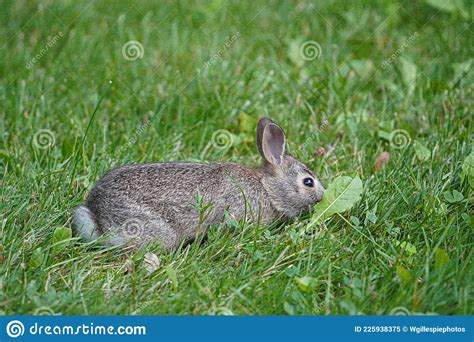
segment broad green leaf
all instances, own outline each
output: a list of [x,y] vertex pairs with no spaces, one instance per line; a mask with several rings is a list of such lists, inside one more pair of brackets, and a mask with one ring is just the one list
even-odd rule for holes
[[431,151],[418,141],[414,139],[413,146],[415,150],[415,153],[417,157],[420,161],[426,161],[430,159],[431,155]]
[[389,141],[387,140],[390,140],[390,133],[384,130],[380,129],[379,128],[378,133],[379,138]]
[[464,214],[461,214],[461,216],[463,219],[467,224],[472,226],[473,228],[474,226],[474,216],[471,216],[466,213],[462,213]]
[[28,264],[30,267],[31,268],[35,269],[40,267],[43,263],[45,257],[45,253],[41,247],[37,247],[33,252]]
[[438,248],[435,251],[435,268],[440,268],[447,264],[450,260],[447,254],[444,249]]
[[474,189],[474,148],[469,155],[466,158],[462,166],[462,171],[461,173],[462,181],[467,180],[470,187]]
[[453,198],[458,202],[462,201],[464,198],[463,194],[460,192],[456,190],[454,190],[452,192],[453,194]]
[[302,276],[304,277],[295,277],[295,281],[301,290],[305,292],[310,292],[316,285],[316,280],[312,277],[306,276]]
[[248,133],[252,135],[253,138],[255,128],[257,125],[257,117],[254,117],[245,113],[246,112],[240,112],[238,119],[239,121],[239,126],[240,132]]
[[288,57],[296,66],[300,67],[304,64],[305,60],[301,58],[300,53],[300,47],[303,41],[299,40],[294,40],[289,43],[288,48],[288,52],[287,50]]
[[240,112],[238,117],[239,125],[239,134],[233,140],[234,147],[242,143],[253,144],[255,137],[255,127],[257,126],[258,118],[254,116],[249,115],[244,112]]
[[54,230],[51,242],[53,247],[53,252],[56,253],[67,246],[69,244],[70,240],[72,237],[72,232],[71,228],[67,227],[58,227]]
[[353,216],[352,217],[351,215],[350,220],[355,226],[360,226],[360,221],[357,217]]
[[299,274],[300,270],[295,266],[292,264],[285,269],[285,274],[290,277],[293,277]]
[[402,283],[408,283],[411,281],[412,277],[411,273],[405,268],[403,266],[399,265],[397,265],[396,268],[397,273]]
[[165,271],[168,277],[171,281],[174,289],[177,290],[178,288],[178,280],[176,271],[170,266],[169,266],[167,267],[166,267]]
[[368,225],[370,223],[368,222],[375,224],[377,221],[376,208],[369,210],[366,212],[366,217],[364,221],[364,225]]
[[454,190],[451,192],[447,191],[443,194],[446,201],[452,204],[457,203],[463,200],[464,198],[463,194],[456,190]]
[[393,222],[389,221],[390,222],[386,222],[386,229],[390,234],[397,235],[400,233],[400,228],[395,226]]
[[285,312],[289,315],[294,315],[295,312],[294,307],[294,306],[286,301],[284,303],[283,309],[284,307]]
[[373,69],[373,64],[371,60],[352,60],[343,65],[341,69],[341,73],[347,75],[349,72],[349,70],[353,70],[360,78],[367,78],[372,73]]
[[401,242],[397,240],[395,241],[395,245],[405,251],[410,255],[412,255],[416,253],[417,251],[416,247],[410,243],[406,241]]
[[363,185],[361,179],[357,176],[353,178],[346,176],[342,176],[337,178],[330,184],[326,190],[322,200],[315,207],[315,212],[313,216],[316,221],[327,218],[335,214],[344,212],[351,208],[360,200],[363,190]]

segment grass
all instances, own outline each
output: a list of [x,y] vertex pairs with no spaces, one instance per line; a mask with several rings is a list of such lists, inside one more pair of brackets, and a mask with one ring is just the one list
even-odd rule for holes
[[[473,147],[472,4],[465,2],[463,11],[436,8],[424,2],[397,1],[323,2],[311,6],[309,1],[260,3],[246,2],[97,2],[64,1],[37,2],[2,1],[0,78],[1,114],[0,170],[1,182],[0,310],[2,314],[319,314],[472,314],[473,191],[461,177],[461,166]],[[260,161],[254,143],[254,122],[262,115],[272,116],[287,132],[289,151],[307,163],[327,185],[338,175],[360,176],[364,184],[363,198],[349,212],[331,217],[304,235],[299,234],[312,219],[309,215],[283,226],[251,226],[240,222],[231,233],[217,226],[202,244],[194,243],[172,254],[151,248],[160,258],[159,270],[148,275],[143,261],[146,250],[129,255],[66,239],[72,210],[82,202],[95,181],[111,167],[129,163],[178,160],[232,161],[256,166]],[[138,40],[144,51],[142,58],[130,61],[121,54],[125,42]],[[232,133],[232,146],[220,149],[210,142],[218,129]],[[299,49],[305,41],[317,41],[315,58],[302,58]],[[377,172],[373,164],[382,151],[390,153],[390,161]],[[334,142],[339,135],[340,141],[328,155],[321,157],[313,152]],[[409,136],[411,143],[398,149],[394,131]]]

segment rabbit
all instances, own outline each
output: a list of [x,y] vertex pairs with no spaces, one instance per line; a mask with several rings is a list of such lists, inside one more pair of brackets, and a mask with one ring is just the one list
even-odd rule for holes
[[306,212],[323,198],[324,189],[317,177],[304,164],[285,152],[285,135],[283,130],[269,118],[263,117],[257,123],[256,140],[258,150],[264,161],[261,167],[254,169],[234,163],[210,163],[170,162],[127,165],[113,169],[104,175],[90,192],[84,204],[75,210],[73,221],[74,232],[88,242],[100,238],[107,245],[139,249],[150,243],[160,243],[164,249],[172,250],[197,238],[205,235],[212,225],[222,223],[227,215],[237,220],[264,224],[268,224],[280,219],[287,220],[294,218]]

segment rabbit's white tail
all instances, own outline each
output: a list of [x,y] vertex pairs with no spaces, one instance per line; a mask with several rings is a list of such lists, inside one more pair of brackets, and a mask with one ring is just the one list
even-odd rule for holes
[[92,214],[89,209],[83,206],[79,206],[76,210],[74,214],[73,223],[73,228],[76,234],[81,237],[87,242],[89,242],[97,239],[98,235],[96,231],[96,225],[93,219]]

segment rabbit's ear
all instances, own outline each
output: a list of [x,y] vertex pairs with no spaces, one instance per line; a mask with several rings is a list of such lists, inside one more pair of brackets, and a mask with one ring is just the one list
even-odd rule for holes
[[281,165],[283,160],[283,156],[285,151],[285,135],[283,131],[279,126],[272,122],[266,125],[263,131],[262,144],[262,157],[267,161],[273,165]]
[[274,123],[271,119],[267,117],[262,117],[258,122],[256,136],[256,140],[258,149],[261,156],[265,158],[262,146],[263,133],[265,128],[269,123]]

